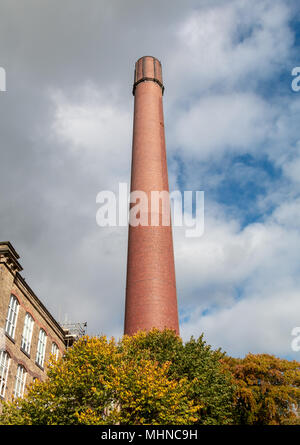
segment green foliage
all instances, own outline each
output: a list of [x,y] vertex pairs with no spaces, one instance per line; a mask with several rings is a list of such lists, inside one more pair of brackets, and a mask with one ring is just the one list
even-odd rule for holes
[[190,399],[194,401],[200,408],[197,414],[196,424],[227,424],[233,422],[233,410],[232,406],[234,391],[234,387],[230,373],[222,366],[221,360],[225,355],[219,350],[212,350],[210,346],[203,340],[203,334],[197,340],[192,337],[188,342],[184,344],[181,339],[170,330],[166,330],[162,332],[155,329],[147,333],[142,332],[132,337],[128,337],[124,336],[120,346],[123,351],[125,351],[128,357],[133,357],[137,360],[143,357],[152,360],[156,360],[160,363],[170,361],[169,376],[175,379],[184,377],[188,380],[189,384],[188,392]]
[[62,425],[83,424],[190,424],[196,420],[195,415],[199,408],[188,396],[189,382],[184,378],[172,379],[169,374],[170,363],[166,362],[162,365],[156,361],[144,359],[136,360],[126,354],[114,340],[107,341],[106,337],[94,338],[84,337],[74,344],[58,362],[52,361],[48,369],[48,379],[43,382],[36,382],[29,387],[27,394],[23,399],[19,399],[12,403],[6,403],[0,420],[2,424]]
[[96,397],[92,389],[99,386],[99,377],[106,374],[108,368],[114,362],[116,355],[116,346],[113,340],[108,342],[104,336],[98,339],[84,337],[66,352],[65,356],[56,362],[52,361],[48,369],[48,379],[43,382],[37,381],[28,388],[28,392],[24,399],[17,399],[14,403],[4,404],[3,414],[0,423],[9,424],[78,424],[78,414],[92,407],[97,414],[102,412],[109,402],[109,395],[101,391]]
[[254,424],[269,425],[292,424],[300,424],[300,362],[284,360],[268,354],[249,354],[243,359],[238,359],[227,357],[224,360],[224,365],[232,374],[234,378],[236,386],[236,390],[234,399],[235,411],[235,422],[241,424]]
[[59,361],[50,361],[47,372],[48,378],[43,382],[36,382],[28,387],[26,396],[13,402],[3,404],[3,412],[0,418],[0,424],[48,424],[52,425],[89,424],[144,424],[151,425],[176,424],[300,424],[300,363],[283,360],[266,354],[258,355],[249,354],[243,359],[236,359],[227,356],[219,350],[214,350],[204,341],[202,335],[197,339],[191,338],[186,344],[171,330],[160,331],[155,329],[147,333],[141,332],[133,336],[124,336],[118,343],[113,339],[109,340],[105,337],[84,337],[74,344]]

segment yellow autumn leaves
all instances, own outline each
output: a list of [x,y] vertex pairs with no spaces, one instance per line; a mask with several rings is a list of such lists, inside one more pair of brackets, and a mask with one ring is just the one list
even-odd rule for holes
[[[126,348],[134,339],[124,339],[123,351],[113,338],[109,340],[104,336],[98,338],[85,336],[81,339],[70,349],[66,353],[65,357],[56,362],[52,360],[48,369],[48,380],[31,385],[25,398],[17,401],[13,404],[6,404],[2,418],[2,423],[19,423],[76,424],[189,424],[197,420],[195,414],[199,408],[187,395],[189,383],[186,378],[172,378],[169,374],[169,361],[161,364],[157,361],[145,358],[137,359],[128,356]],[[23,411],[24,419],[20,415]]]
[[41,424],[60,425],[81,424],[90,425],[113,424],[127,425],[250,424],[300,424],[300,363],[281,359],[265,354],[249,354],[243,359],[230,358],[219,350],[214,350],[204,341],[202,335],[197,339],[192,338],[185,343],[171,330],[159,331],[155,329],[149,332],[141,332],[131,337],[125,336],[118,341],[102,337],[83,337],[71,347],[59,361],[52,360],[47,369],[48,379],[44,382],[36,382],[28,387],[26,396],[11,403],[4,403],[0,424]]

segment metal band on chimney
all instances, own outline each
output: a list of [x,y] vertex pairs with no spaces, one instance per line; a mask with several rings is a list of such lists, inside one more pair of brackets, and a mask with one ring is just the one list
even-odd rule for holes
[[154,78],[146,77],[142,77],[142,78],[138,80],[138,81],[134,83],[133,88],[132,94],[135,95],[135,90],[137,85],[142,82],[147,81],[152,81],[156,83],[161,87],[162,91],[162,96],[164,93],[164,87],[163,85],[158,79]]

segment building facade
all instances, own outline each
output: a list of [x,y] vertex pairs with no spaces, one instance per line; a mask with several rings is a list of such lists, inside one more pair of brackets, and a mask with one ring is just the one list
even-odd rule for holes
[[22,267],[19,262],[19,256],[10,242],[0,242],[0,398],[7,401],[17,397],[23,397],[27,385],[36,379],[43,381],[46,377],[46,366],[51,354],[58,357],[64,353],[66,342],[66,333],[38,298],[20,274]]

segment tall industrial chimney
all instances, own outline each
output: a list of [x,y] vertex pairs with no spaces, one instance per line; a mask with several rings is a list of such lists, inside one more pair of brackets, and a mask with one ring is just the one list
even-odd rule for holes
[[179,328],[176,289],[172,231],[171,223],[163,226],[162,219],[162,206],[159,207],[159,225],[151,225],[150,211],[151,207],[151,192],[169,192],[166,153],[162,97],[164,90],[161,63],[155,57],[145,56],[136,61],[133,90],[133,95],[135,96],[131,180],[131,192],[138,191],[144,191],[148,198],[149,205],[147,210],[149,226],[142,225],[134,226],[129,223],[127,273],[125,319],[125,334],[131,335],[140,330],[147,331],[154,327],[160,329],[169,328],[179,334]]

